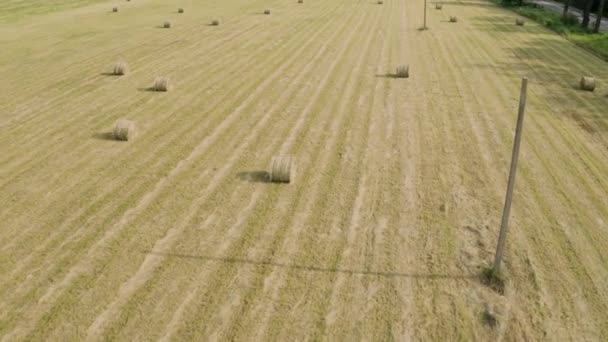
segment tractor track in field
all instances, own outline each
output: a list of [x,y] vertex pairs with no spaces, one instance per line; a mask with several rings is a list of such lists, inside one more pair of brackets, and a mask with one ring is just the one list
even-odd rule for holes
[[[123,292],[132,293],[144,283],[149,278],[151,270],[154,266],[148,265],[147,261],[150,260],[149,265],[156,261],[156,265],[162,261],[161,257],[157,255],[148,255],[145,260],[140,269],[130,280],[129,282],[120,287],[130,289]],[[176,230],[175,232],[170,232],[151,249],[154,251],[161,250],[159,251],[170,250],[175,238],[179,236],[180,230]],[[92,326],[94,333],[96,327],[102,324],[104,317],[111,317],[113,314],[111,309],[112,304],[108,310],[98,317],[101,321],[96,321]],[[190,211],[183,222],[187,222],[190,221],[194,211]],[[203,201],[210,195],[204,193],[199,196],[199,201]],[[219,184],[219,178],[224,175],[219,173],[217,181],[211,181],[210,184]],[[263,119],[258,122],[259,127],[263,127],[266,121]],[[294,133],[298,132],[299,124],[291,128]],[[114,303],[120,303],[125,301],[127,299],[117,298]],[[268,119],[275,110],[268,110],[266,115]],[[240,154],[234,154],[231,159],[236,161]],[[219,248],[220,252],[229,246],[227,243],[225,248]],[[185,223],[181,223],[177,225],[180,227],[185,226]],[[224,167],[228,171],[230,163]],[[195,208],[199,205],[194,204],[191,208]],[[301,75],[305,75],[307,73],[302,71]],[[278,75],[281,70],[277,70],[276,74]],[[306,116],[300,116],[300,119],[304,118]],[[238,221],[243,221],[246,219],[244,218]],[[253,132],[255,133],[258,131],[254,129]],[[294,136],[293,133],[288,136]],[[245,211],[246,213],[250,213],[249,211]]]
[[[116,191],[116,189],[111,189],[111,191],[109,191],[107,196],[109,196],[111,193]],[[60,236],[60,238],[66,239],[65,238],[65,237]],[[55,240],[50,240],[53,241]]]
[[[112,193],[116,192],[119,188],[115,187],[108,187],[108,191],[104,192],[100,197],[104,198],[108,198]],[[219,104],[222,100],[222,98],[218,98],[216,102],[214,103]],[[152,161],[154,156],[157,152],[156,153],[152,153],[149,160]],[[177,136],[178,137],[183,137],[184,133],[180,132]],[[73,188],[73,189],[77,189],[80,184],[77,183]],[[50,235],[53,236],[57,231],[55,228],[53,234]],[[31,241],[31,236],[28,236],[27,239]],[[81,167],[83,166],[79,164],[77,167]],[[215,105],[214,104],[211,108],[215,107]],[[205,128],[209,126],[203,126]],[[69,220],[66,222],[70,222]],[[13,243],[17,243],[15,242],[13,241]],[[44,244],[47,245],[49,244]],[[10,249],[10,244],[9,247]]]

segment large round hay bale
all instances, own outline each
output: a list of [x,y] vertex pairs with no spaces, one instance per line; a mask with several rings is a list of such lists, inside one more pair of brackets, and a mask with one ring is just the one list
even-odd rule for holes
[[408,78],[409,76],[409,66],[408,64],[404,64],[397,67],[395,76],[399,78]]
[[516,25],[520,26],[524,26],[525,23],[523,19],[518,19],[520,18],[516,19],[515,24],[516,22]]
[[171,28],[172,26],[171,22],[167,21],[166,20],[163,24],[163,28]]
[[184,9],[183,8],[179,8],[178,11],[178,13],[184,13]]
[[583,76],[580,81],[580,83],[581,89],[589,91],[594,91],[595,87],[595,79],[592,77]]
[[441,10],[442,8],[442,4],[436,4],[435,7],[437,10]]
[[154,81],[153,90],[157,91],[166,92],[170,90],[170,83],[168,78],[166,77],[157,77]]
[[268,15],[272,13],[271,12],[270,9],[265,9],[264,12],[264,14]]
[[118,12],[118,7],[113,7],[112,10],[112,12]]
[[457,17],[455,16],[450,16],[450,20],[448,21],[455,23],[458,21]]
[[114,66],[113,70],[113,74],[116,75],[124,75],[128,73],[128,64],[125,62],[117,62]]
[[211,23],[211,25],[215,26],[219,26],[220,24],[220,20],[218,19],[213,19]]
[[131,140],[135,137],[136,133],[136,127],[135,122],[125,119],[121,119],[115,122],[113,131],[113,135],[116,140],[126,141]]
[[295,160],[290,156],[274,156],[271,161],[270,182],[277,182],[290,183],[294,179],[295,175]]

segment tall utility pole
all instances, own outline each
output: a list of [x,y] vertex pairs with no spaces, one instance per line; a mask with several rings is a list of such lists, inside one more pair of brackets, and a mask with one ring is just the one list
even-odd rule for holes
[[427,29],[426,22],[427,5],[427,0],[425,0],[424,3],[424,20],[423,29]]
[[522,81],[519,106],[519,110],[512,154],[512,158],[504,207],[500,232],[496,252],[493,268],[493,272],[497,274],[500,270],[500,267],[504,250],[511,204],[517,166],[524,116],[526,102],[527,86],[527,78],[523,78]]

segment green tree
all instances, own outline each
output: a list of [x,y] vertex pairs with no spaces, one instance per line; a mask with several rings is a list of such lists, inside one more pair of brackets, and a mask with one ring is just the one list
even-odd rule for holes
[[604,8],[605,0],[600,0],[600,2],[597,14],[596,20],[593,31],[595,33],[599,33],[602,17]]

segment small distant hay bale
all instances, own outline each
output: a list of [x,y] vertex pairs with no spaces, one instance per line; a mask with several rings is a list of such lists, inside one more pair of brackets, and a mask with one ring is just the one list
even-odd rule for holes
[[183,8],[179,8],[178,11],[178,13],[184,13],[184,9]]
[[442,8],[442,4],[436,4],[435,7],[437,10],[441,10]]
[[265,9],[264,12],[264,14],[268,15],[272,13],[271,12],[270,9]]
[[382,5],[383,4],[383,0],[379,0],[378,2],[377,0],[377,4]]
[[215,26],[219,26],[220,24],[220,20],[218,19],[214,19],[211,21],[211,25]]
[[171,22],[167,21],[164,22],[162,27],[165,28],[171,28],[172,26]]
[[409,76],[409,65],[407,64],[403,65],[401,65],[396,68],[396,72],[395,76],[399,78],[408,78]]
[[523,19],[519,19],[519,18],[515,20],[516,25],[519,26],[524,26],[525,22]]
[[115,122],[113,130],[113,135],[116,140],[126,141],[131,140],[135,137],[136,133],[136,127],[135,122],[128,120],[124,119],[120,119]]
[[299,2],[301,4],[305,2],[302,0],[298,0],[298,4]]
[[112,10],[112,12],[118,12],[119,11],[118,7],[113,7]]
[[458,20],[456,16],[450,16],[450,17],[449,21],[453,23],[454,23],[458,22]]
[[155,91],[164,92],[168,92],[170,89],[170,82],[168,78],[166,77],[157,77],[154,81],[153,90]]
[[126,75],[128,72],[128,64],[125,62],[124,62],[120,61],[122,62],[118,62],[114,65],[113,72],[114,75]]
[[294,180],[295,174],[295,169],[296,167],[294,158],[290,156],[274,156],[271,161],[271,168],[269,176],[270,182],[289,183]]
[[595,80],[593,77],[583,76],[580,81],[580,85],[581,89],[588,91],[594,91],[595,87]]

